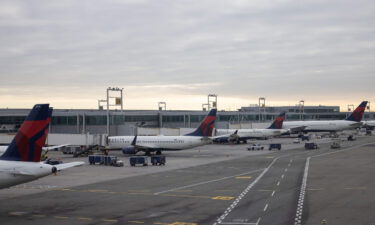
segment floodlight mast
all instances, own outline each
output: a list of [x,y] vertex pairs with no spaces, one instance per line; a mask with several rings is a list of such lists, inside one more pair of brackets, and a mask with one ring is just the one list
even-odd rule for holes
[[304,108],[305,101],[304,100],[300,100],[299,102],[299,106],[300,120],[303,120]]
[[212,109],[212,108],[216,108],[217,110],[217,95],[215,94],[209,94],[207,98],[207,107],[208,107],[207,109],[208,111]]
[[[123,88],[113,87],[108,87],[106,91],[106,95],[107,111],[107,135],[110,136],[110,106],[121,106],[121,112],[123,112]],[[110,96],[111,92],[118,92],[120,93],[120,97]],[[115,99],[115,104],[110,105],[110,99]]]
[[[264,97],[259,97],[258,102],[258,106],[259,118],[258,118],[260,123],[261,119],[263,122],[263,113],[265,113],[266,102],[266,98]],[[262,108],[263,109],[262,111],[264,112],[261,112],[261,110]]]

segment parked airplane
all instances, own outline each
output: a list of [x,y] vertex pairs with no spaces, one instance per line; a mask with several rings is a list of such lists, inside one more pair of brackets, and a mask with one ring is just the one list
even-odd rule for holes
[[285,133],[287,133],[291,130],[286,129],[282,129],[283,122],[285,118],[285,112],[283,112],[275,118],[274,122],[270,125],[270,127],[263,129],[236,129],[238,130],[232,129],[216,129],[216,133],[217,137],[213,140],[216,142],[223,143],[230,142],[234,142],[238,143],[242,142],[245,143],[249,139],[266,139],[270,137],[279,136]]
[[173,151],[193,148],[199,146],[208,144],[212,142],[211,138],[213,131],[216,118],[217,109],[212,109],[209,113],[204,119],[201,123],[199,127],[193,132],[182,136],[117,136],[109,137],[108,140],[109,149],[122,149],[124,154],[135,154],[140,151],[144,151],[146,154],[150,154],[150,152],[156,152],[156,154],[161,154],[162,151]]
[[49,109],[49,104],[36,104],[33,108],[25,120],[11,143],[5,152],[0,158],[0,189],[9,187],[34,180],[48,175],[64,169],[84,164],[84,162],[75,162],[60,164],[54,166],[40,162],[42,147],[45,143],[48,132],[48,126],[51,119],[52,109]]
[[346,119],[342,120],[325,120],[303,121],[292,121],[288,122],[288,121],[284,122],[283,127],[285,129],[293,129],[293,127],[298,127],[305,126],[303,132],[307,133],[308,132],[336,132],[346,130],[359,128],[362,124],[361,122],[365,109],[366,109],[367,101],[363,101]]
[[370,120],[366,121],[363,121],[363,127],[367,128],[365,129],[373,130],[375,127],[375,120]]

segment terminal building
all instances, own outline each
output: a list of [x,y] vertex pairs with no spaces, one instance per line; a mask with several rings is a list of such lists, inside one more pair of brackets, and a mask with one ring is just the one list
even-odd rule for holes
[[[107,126],[107,110],[77,109],[54,109],[50,132],[60,134],[107,134],[109,129],[109,135],[132,135],[136,133],[138,128],[195,128],[206,115],[208,111],[174,110],[109,110],[109,126]],[[303,109],[298,106],[288,106],[266,107],[251,106],[247,107],[243,107],[237,111],[218,111],[217,115],[216,128],[233,128],[242,124],[247,124],[238,128],[263,128],[269,125],[272,120],[281,112],[287,112],[287,121],[298,120],[336,120],[346,118],[350,112],[340,112],[340,106],[304,106]],[[0,109],[0,131],[3,133],[13,133],[18,129],[31,109]],[[375,120],[375,113],[365,111],[364,120]]]

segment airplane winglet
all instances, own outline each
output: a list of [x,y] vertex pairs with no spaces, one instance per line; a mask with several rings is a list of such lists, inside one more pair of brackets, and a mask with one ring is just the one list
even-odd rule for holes
[[131,144],[133,146],[137,145],[136,144],[137,139],[137,135],[136,134]]

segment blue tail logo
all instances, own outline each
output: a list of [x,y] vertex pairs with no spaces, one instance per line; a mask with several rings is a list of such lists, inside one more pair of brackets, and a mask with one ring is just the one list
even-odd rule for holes
[[5,152],[0,158],[2,160],[16,161],[20,161],[39,162],[41,157],[42,148],[45,144],[48,132],[48,128],[51,120],[52,111],[53,110],[49,108],[49,104],[36,104],[33,108],[21,126],[19,130],[11,143]]
[[215,123],[217,110],[215,109],[211,109],[211,110],[201,123],[199,127],[193,132],[185,135],[186,136],[200,136],[205,137],[212,136],[213,131]]

